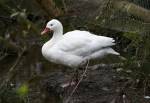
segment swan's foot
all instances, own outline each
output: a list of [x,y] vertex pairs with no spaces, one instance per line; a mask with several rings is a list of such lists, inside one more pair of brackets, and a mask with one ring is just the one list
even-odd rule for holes
[[64,88],[70,87],[76,85],[76,84],[73,80],[72,82],[68,82],[61,84],[61,87]]

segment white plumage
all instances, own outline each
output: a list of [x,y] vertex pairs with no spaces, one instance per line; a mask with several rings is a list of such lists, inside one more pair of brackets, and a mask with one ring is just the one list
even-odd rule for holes
[[46,28],[41,34],[44,34],[49,31],[53,31],[53,35],[52,39],[51,39],[43,45],[42,49],[42,53],[44,57],[48,60],[52,62],[61,64],[66,65],[72,67],[77,67],[85,63],[86,60],[101,58],[108,54],[120,55],[110,47],[114,45],[115,45],[115,41],[113,38],[102,36],[98,36],[91,33],[87,31],[84,31],[76,30],[68,32],[63,35],[63,27],[61,23],[58,20],[54,19],[47,23]]

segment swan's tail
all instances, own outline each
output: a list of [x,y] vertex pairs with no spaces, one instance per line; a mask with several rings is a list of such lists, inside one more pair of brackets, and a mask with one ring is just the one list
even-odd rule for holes
[[107,53],[110,54],[116,55],[120,55],[121,54],[117,52],[111,48],[107,48]]

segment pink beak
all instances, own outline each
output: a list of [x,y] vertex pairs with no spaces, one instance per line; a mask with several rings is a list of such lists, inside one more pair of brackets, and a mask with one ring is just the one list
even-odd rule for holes
[[52,31],[48,28],[45,28],[41,33],[41,35],[46,34],[46,33]]

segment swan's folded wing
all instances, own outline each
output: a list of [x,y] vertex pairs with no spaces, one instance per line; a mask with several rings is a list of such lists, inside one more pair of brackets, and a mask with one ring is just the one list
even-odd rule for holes
[[84,56],[82,57],[89,55],[93,52],[95,52],[95,51],[100,49],[103,48],[114,45],[115,44],[113,38],[106,37],[102,36],[98,36],[90,33],[86,31],[80,31],[76,30],[76,31],[69,32],[65,34],[63,39],[58,42],[55,46],[57,49],[58,50],[59,50],[70,53],[75,55]]

